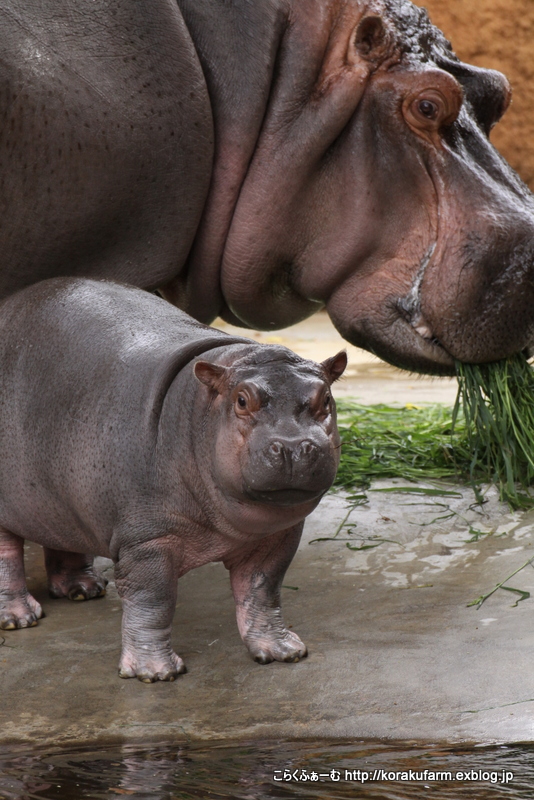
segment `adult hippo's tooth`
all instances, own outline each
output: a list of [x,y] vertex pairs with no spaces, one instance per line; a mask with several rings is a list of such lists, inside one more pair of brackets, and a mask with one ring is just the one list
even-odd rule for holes
[[411,320],[411,324],[414,329],[422,338],[430,340],[436,339],[435,338],[430,327],[430,326],[424,318],[419,314],[415,318]]

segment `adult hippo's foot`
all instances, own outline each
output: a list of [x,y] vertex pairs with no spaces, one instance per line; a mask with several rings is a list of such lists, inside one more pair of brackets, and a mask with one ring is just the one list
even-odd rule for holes
[[49,593],[52,598],[60,598],[67,597],[71,600],[87,600],[104,596],[106,592],[107,580],[93,569],[93,557],[88,555],[56,550],[44,547],[45,563],[48,576],[48,583]]
[[135,677],[143,683],[152,683],[158,681],[174,681],[179,675],[188,671],[183,661],[175,652],[170,649],[166,652],[157,653],[151,652],[144,653],[134,652],[125,648],[122,653],[119,668],[119,677],[124,678],[131,678]]
[[0,529],[0,629],[9,630],[31,627],[37,625],[37,620],[44,616],[41,606],[28,591],[25,579],[23,557],[23,539],[16,535],[4,529]]

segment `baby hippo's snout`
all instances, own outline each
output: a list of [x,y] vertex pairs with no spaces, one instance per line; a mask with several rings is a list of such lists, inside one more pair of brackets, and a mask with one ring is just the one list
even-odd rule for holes
[[330,439],[324,435],[289,437],[277,436],[271,439],[263,446],[251,450],[250,454],[249,467],[246,471],[247,494],[253,499],[263,502],[271,502],[281,505],[290,505],[303,502],[322,495],[331,486],[336,474],[337,462]]

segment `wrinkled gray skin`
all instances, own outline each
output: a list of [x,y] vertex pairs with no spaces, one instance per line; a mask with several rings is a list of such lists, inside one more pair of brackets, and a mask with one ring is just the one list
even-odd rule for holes
[[473,362],[494,360],[527,347],[534,336],[534,198],[487,140],[491,129],[509,104],[510,90],[502,74],[461,63],[421,9],[404,0],[255,0],[90,0],[3,0],[1,6],[0,125],[0,297],[42,278],[63,274],[106,277],[161,291],[166,298],[207,324],[218,315],[242,325],[267,329],[287,326],[325,306],[343,337],[402,367],[435,374],[452,372],[452,357]]
[[222,561],[230,572],[240,634],[253,657],[260,662],[297,660],[307,654],[303,642],[282,622],[279,587],[298,545],[304,521],[333,482],[339,460],[339,439],[330,384],[341,375],[347,363],[344,351],[320,365],[303,359],[283,347],[257,344],[202,326],[163,300],[140,290],[105,281],[53,279],[25,289],[0,304],[0,452],[0,629],[32,627],[42,615],[41,607],[28,592],[24,578],[23,539],[43,544],[51,596],[85,600],[105,593],[105,583],[93,569],[90,553],[114,559],[117,590],[123,601],[123,644],[119,675],[145,681],[172,680],[186,668],[169,643],[179,576],[210,561]]

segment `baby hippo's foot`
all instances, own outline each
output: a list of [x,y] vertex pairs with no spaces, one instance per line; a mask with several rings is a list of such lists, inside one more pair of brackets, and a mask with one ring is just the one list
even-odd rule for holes
[[48,585],[49,593],[52,598],[58,598],[67,597],[71,600],[80,601],[105,596],[107,581],[93,567],[93,561],[92,557],[80,554],[45,549],[45,559],[48,576]]
[[106,592],[107,580],[96,572],[92,571],[77,571],[58,573],[49,576],[48,586],[50,597],[55,598],[69,597],[69,599],[78,601],[91,599],[104,596]]
[[124,678],[136,677],[144,683],[152,683],[158,681],[174,681],[181,674],[187,671],[183,661],[174,651],[170,649],[164,653],[147,650],[146,654],[127,650],[123,650],[119,666],[119,677]]
[[101,576],[96,572],[92,574],[72,572],[50,576],[48,585],[49,593],[52,598],[58,598],[67,597],[71,600],[79,601],[91,599],[104,596],[106,591],[107,580]]
[[5,592],[0,593],[0,629],[7,630],[11,630],[36,626],[38,620],[44,616],[41,606],[26,589],[24,592],[11,595]]
[[245,643],[254,660],[261,664],[266,664],[273,661],[296,662],[307,656],[307,649],[298,635],[285,628],[280,631],[276,631],[276,635],[263,632],[259,635],[255,636],[252,632],[246,637]]

